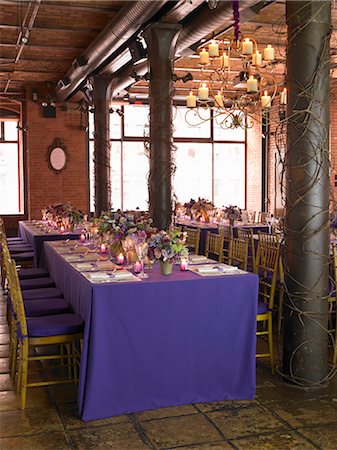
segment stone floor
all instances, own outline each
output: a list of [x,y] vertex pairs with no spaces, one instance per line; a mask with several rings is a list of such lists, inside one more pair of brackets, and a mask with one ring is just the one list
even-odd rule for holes
[[328,387],[309,391],[297,388],[283,383],[278,375],[273,376],[267,363],[257,362],[257,388],[255,401],[232,401],[213,403],[194,404],[149,411],[85,423],[80,420],[77,415],[76,394],[72,385],[67,385],[44,388],[35,388],[28,390],[27,410],[20,410],[19,401],[8,373],[9,338],[5,315],[5,304],[1,301],[0,306],[0,450],[53,450],[74,449],[89,450],[93,449],[102,450],[112,449],[121,450],[156,449],[281,449],[321,449],[332,450],[337,449],[337,375],[331,379]]

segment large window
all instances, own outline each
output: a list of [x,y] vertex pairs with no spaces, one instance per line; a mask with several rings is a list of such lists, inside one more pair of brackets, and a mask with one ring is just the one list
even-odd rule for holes
[[[212,201],[218,208],[224,205],[233,204],[245,209],[245,191],[246,169],[245,144],[245,131],[241,129],[231,130],[224,130],[210,115],[210,111],[205,111],[205,121],[200,121],[196,127],[186,124],[185,116],[187,109],[183,107],[176,107],[173,112],[174,120],[174,160],[176,168],[172,183],[175,194],[179,202],[186,202],[193,198],[202,197]],[[128,105],[123,107],[114,108],[111,118],[111,177],[112,205],[113,209],[121,208],[125,210],[135,209],[148,210],[148,183],[149,161],[145,151],[144,141],[148,133],[149,107],[144,105]],[[91,190],[91,209],[94,209],[93,195],[94,191],[93,152],[93,117],[89,121],[90,132]]]
[[0,121],[0,196],[1,200],[0,205],[0,214],[20,214],[23,210],[23,199],[21,194],[22,190],[22,164],[18,138],[18,122],[15,120]]

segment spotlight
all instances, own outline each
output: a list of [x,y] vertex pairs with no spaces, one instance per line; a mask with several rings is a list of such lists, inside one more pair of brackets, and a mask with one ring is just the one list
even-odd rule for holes
[[21,43],[24,44],[24,45],[28,43],[28,37],[26,36],[22,36],[21,39]]
[[74,69],[85,66],[88,64],[88,59],[83,55],[81,55],[74,60],[72,64]]
[[66,76],[58,82],[58,85],[60,89],[64,89],[70,85],[71,83],[70,77]]
[[42,107],[47,107],[48,105],[49,104],[45,101],[44,101],[41,103]]
[[146,60],[147,58],[147,53],[140,40],[136,38],[136,40],[132,42],[129,46],[130,54],[131,52],[132,61],[134,65],[138,64]]

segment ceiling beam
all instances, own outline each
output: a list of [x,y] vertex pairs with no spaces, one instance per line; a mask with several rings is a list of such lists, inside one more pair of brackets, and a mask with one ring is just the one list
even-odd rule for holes
[[[43,2],[43,8],[46,9],[51,9],[49,8],[58,9],[65,11],[66,9],[81,12],[86,12],[104,14],[115,14],[119,11],[120,7],[119,6],[115,7],[107,7],[105,8],[92,6],[94,7],[79,5],[70,5],[63,2],[60,4]],[[5,6],[13,6],[17,7],[18,1],[16,0],[0,0],[0,6],[4,5]]]
[[[102,30],[100,28],[96,28],[80,27],[76,28],[54,27],[34,26],[33,30],[38,31],[48,32],[63,31],[69,33],[80,33],[87,32],[98,33]],[[21,31],[21,27],[17,25],[4,24],[0,24],[0,29]]]
[[[85,47],[81,46],[73,46],[69,47],[61,46],[38,45],[32,45],[28,43],[26,46],[27,48],[44,50],[48,49],[53,50],[81,50],[81,51],[85,49]],[[15,43],[0,43],[0,47],[9,48],[17,47]]]

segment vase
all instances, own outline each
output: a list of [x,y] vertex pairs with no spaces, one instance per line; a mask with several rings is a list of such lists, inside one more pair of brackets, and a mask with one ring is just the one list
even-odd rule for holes
[[161,259],[160,264],[160,268],[162,276],[163,275],[168,275],[172,274],[173,266],[173,264],[168,261],[162,261]]

